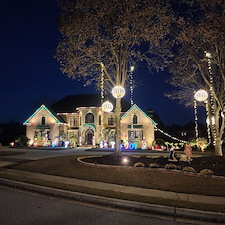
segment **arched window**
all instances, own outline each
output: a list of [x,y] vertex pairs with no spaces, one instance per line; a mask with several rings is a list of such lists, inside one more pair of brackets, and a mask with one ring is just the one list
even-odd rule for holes
[[137,124],[138,123],[137,119],[138,121],[137,115],[133,115],[133,124]]
[[87,113],[85,117],[85,123],[94,123],[94,115],[91,113]]
[[43,116],[41,121],[41,125],[45,125],[46,121],[45,117]]

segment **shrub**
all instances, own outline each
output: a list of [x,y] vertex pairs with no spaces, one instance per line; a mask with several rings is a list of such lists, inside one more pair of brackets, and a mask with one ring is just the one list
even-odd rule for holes
[[177,166],[174,164],[166,164],[165,167],[165,169],[177,169]]
[[29,139],[24,135],[20,135],[18,138],[18,139],[15,140],[16,146],[19,147],[26,147],[27,145],[27,143]]
[[213,171],[212,171],[209,169],[204,169],[200,171],[200,174],[203,175],[213,175]]
[[141,162],[138,162],[134,164],[134,167],[145,167],[145,164]]
[[194,168],[192,167],[184,167],[182,170],[182,171],[187,172],[192,172],[192,173],[196,172]]
[[149,166],[151,168],[159,168],[160,166],[156,163],[150,163]]

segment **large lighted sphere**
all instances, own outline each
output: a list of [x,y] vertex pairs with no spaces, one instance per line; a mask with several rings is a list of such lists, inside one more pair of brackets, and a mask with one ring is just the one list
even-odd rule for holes
[[196,92],[194,96],[196,100],[201,102],[206,100],[208,97],[208,93],[204,90],[200,90]]
[[113,104],[111,102],[107,101],[103,103],[102,106],[101,105],[103,111],[106,112],[111,112],[113,109]]
[[125,94],[125,89],[121,86],[115,86],[112,90],[112,95],[116,98],[122,98]]

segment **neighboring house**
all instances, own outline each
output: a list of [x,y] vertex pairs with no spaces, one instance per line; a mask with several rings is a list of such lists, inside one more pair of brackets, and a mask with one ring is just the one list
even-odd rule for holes
[[[44,105],[40,106],[24,123],[26,126],[26,135],[30,140],[30,144],[36,146],[61,146],[61,145],[69,142],[72,147],[79,145],[93,145],[100,144],[100,146],[104,144],[104,147],[113,147],[115,132],[115,113],[113,112],[107,113],[102,111],[101,107],[99,106],[101,102],[98,95],[80,95],[76,96],[68,96],[55,104],[51,108],[54,110],[49,109]],[[121,120],[121,139],[124,143],[133,142],[143,148],[143,143],[151,148],[154,139],[154,128],[157,124],[149,117],[136,105],[130,107],[122,102],[122,110],[127,109],[125,113],[122,113]],[[91,106],[91,99],[94,99],[97,106]],[[65,103],[72,104],[68,107]],[[87,105],[84,106],[86,100]]]

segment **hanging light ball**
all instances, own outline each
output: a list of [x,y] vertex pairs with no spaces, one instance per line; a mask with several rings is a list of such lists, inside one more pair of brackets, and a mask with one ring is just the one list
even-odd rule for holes
[[196,100],[201,102],[206,100],[208,97],[208,93],[204,90],[200,89],[200,90],[196,92],[194,96]]
[[112,95],[116,98],[122,98],[125,94],[125,89],[121,86],[115,86],[112,90]]
[[102,106],[101,105],[103,111],[106,112],[111,112],[113,109],[113,104],[111,102],[107,101],[103,103]]

